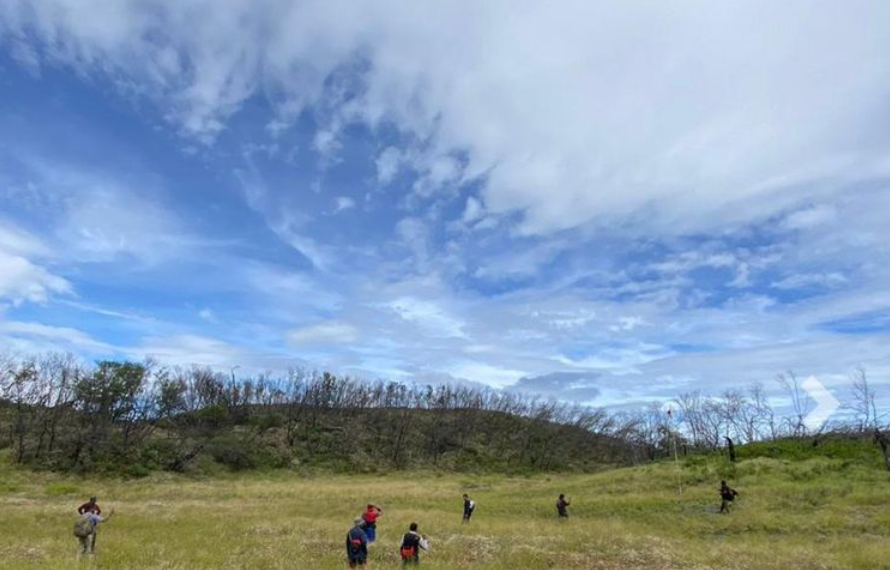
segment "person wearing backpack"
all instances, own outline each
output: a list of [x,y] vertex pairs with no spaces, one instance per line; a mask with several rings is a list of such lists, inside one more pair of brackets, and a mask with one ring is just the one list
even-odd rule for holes
[[567,509],[568,506],[570,506],[570,501],[566,499],[565,494],[560,494],[557,502],[556,506],[558,513],[558,517],[561,519],[567,519],[569,516]]
[[721,494],[721,504],[720,513],[730,513],[730,508],[732,503],[738,495],[738,492],[727,485],[725,481],[721,481],[720,496]]
[[362,516],[364,523],[364,529],[367,537],[367,541],[369,544],[376,541],[376,535],[377,521],[378,517],[382,515],[383,510],[372,504],[368,504],[366,510]]
[[80,548],[79,555],[87,554],[91,555],[95,553],[95,546],[98,529],[98,525],[108,521],[114,515],[113,509],[108,516],[104,517],[91,511],[88,511],[81,515],[75,523],[73,533],[80,543]]
[[363,517],[357,517],[354,522],[354,526],[348,533],[346,539],[346,549],[349,568],[367,569],[368,544],[367,536],[363,527],[365,523]]
[[429,550],[429,544],[427,539],[418,533],[418,523],[411,523],[409,527],[409,532],[404,535],[402,543],[400,547],[400,554],[404,567],[411,565],[415,566],[419,565],[419,550]]
[[468,523],[476,507],[475,501],[471,500],[467,494],[464,494],[463,497],[464,504],[463,511],[463,522]]

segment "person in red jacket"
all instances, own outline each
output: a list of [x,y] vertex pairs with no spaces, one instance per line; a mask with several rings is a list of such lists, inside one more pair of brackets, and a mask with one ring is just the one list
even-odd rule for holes
[[382,515],[383,510],[372,504],[368,504],[366,510],[362,516],[365,523],[365,532],[367,536],[367,543],[373,543],[376,539],[376,525],[378,517]]
[[93,496],[94,497],[90,497],[89,501],[78,507],[78,514],[83,515],[87,513],[92,513],[100,516],[102,512],[101,509],[97,503],[97,497]]

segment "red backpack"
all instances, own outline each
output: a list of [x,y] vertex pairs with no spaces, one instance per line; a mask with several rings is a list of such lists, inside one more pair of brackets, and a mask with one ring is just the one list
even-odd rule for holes
[[417,552],[416,547],[412,546],[404,546],[400,548],[401,559],[406,560],[412,559],[416,556]]

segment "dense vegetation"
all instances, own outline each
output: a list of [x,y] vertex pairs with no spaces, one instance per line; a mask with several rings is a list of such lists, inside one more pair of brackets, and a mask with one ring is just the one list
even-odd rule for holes
[[362,382],[330,375],[296,371],[284,378],[229,378],[206,369],[177,370],[127,362],[102,362],[90,367],[65,357],[53,356],[37,360],[8,360],[0,370],[2,444],[11,448],[15,462],[61,470],[90,471],[125,471],[136,476],[158,468],[172,471],[211,470],[218,464],[235,470],[259,467],[323,468],[358,472],[426,466],[441,468],[539,470],[582,468],[627,462],[634,450],[613,434],[613,424],[603,412],[549,402],[538,402],[507,393],[449,386],[409,387],[398,383]]
[[[38,358],[0,357],[0,448],[10,448],[13,462],[60,471],[119,472],[141,477],[155,470],[213,472],[220,469],[289,468],[308,472],[317,469],[352,472],[426,468],[457,470],[526,472],[592,469],[633,464],[702,451],[727,450],[732,455],[737,444],[816,436],[805,429],[806,402],[798,396],[792,416],[779,417],[768,404],[761,385],[745,391],[729,390],[716,399],[697,393],[682,394],[673,404],[677,413],[669,416],[658,404],[639,411],[617,413],[526,397],[515,393],[462,386],[420,386],[386,382],[368,382],[297,370],[283,377],[234,377],[203,368],[180,369],[135,362],[100,362],[88,365],[68,356],[52,355]],[[852,424],[833,428],[872,437],[886,449],[887,445],[874,404],[874,393],[863,374],[853,382],[865,396]],[[801,392],[792,374],[782,378],[791,395]]]
[[[715,452],[590,474],[543,474],[515,476],[493,473],[444,473],[430,470],[371,475],[328,474],[304,478],[287,471],[228,473],[198,478],[158,472],[136,482],[117,477],[87,476],[34,471],[4,460],[12,451],[0,452],[0,569],[53,570],[82,568],[71,531],[76,506],[91,494],[97,494],[104,509],[116,509],[116,516],[100,531],[95,566],[111,570],[157,570],[346,568],[342,540],[354,517],[369,500],[385,508],[370,561],[372,568],[399,568],[397,540],[413,520],[432,541],[432,551],[423,558],[422,567],[431,569],[504,570],[510,569],[643,570],[876,570],[890,568],[890,479],[878,449],[869,439],[830,437],[814,446],[809,438],[740,446],[736,463]],[[741,493],[730,515],[720,515],[717,488],[723,478]],[[461,493],[468,492],[479,505],[470,525],[461,525]],[[557,521],[554,503],[559,492],[571,498],[569,521]]]

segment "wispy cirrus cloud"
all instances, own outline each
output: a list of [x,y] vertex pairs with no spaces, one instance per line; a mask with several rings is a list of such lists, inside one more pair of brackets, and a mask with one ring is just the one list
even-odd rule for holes
[[756,2],[730,7],[701,2],[675,6],[575,2],[518,7],[515,2],[451,2],[422,7],[401,2],[153,1],[14,0],[0,4],[0,36],[9,108],[0,114],[0,194],[5,200],[0,232],[0,304],[6,305],[7,336],[23,346],[153,355],[169,363],[282,369],[303,360],[351,374],[434,381],[474,382],[594,403],[643,401],[688,388],[720,387],[769,378],[789,367],[840,379],[853,364],[886,371],[890,357],[882,348],[889,281],[890,135],[882,126],[888,110],[888,7],[875,3]]

